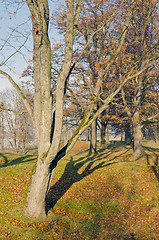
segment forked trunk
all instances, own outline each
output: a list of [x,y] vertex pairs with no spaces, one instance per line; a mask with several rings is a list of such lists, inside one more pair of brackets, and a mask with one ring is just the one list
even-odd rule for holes
[[66,26],[65,41],[65,55],[62,67],[59,72],[56,87],[56,99],[55,110],[53,114],[53,103],[51,87],[51,48],[48,34],[49,14],[48,0],[40,0],[36,1],[26,0],[32,16],[34,49],[33,53],[34,81],[35,92],[34,90],[34,113],[33,117],[36,136],[38,147],[38,159],[35,173],[33,175],[27,199],[27,205],[25,211],[30,217],[35,217],[46,216],[45,207],[45,200],[51,177],[50,168],[53,169],[56,161],[52,165],[52,160],[57,160],[56,156],[58,152],[60,143],[62,129],[63,119],[64,101],[65,89],[67,85],[68,78],[71,72],[70,70],[72,61],[73,45],[75,34],[75,27],[77,24],[81,6],[81,0],[76,0],[76,11],[75,8],[75,0],[67,0]]

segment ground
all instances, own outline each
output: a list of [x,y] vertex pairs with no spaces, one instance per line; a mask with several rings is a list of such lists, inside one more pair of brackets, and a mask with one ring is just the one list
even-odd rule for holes
[[30,180],[36,161],[36,156],[29,153],[25,155],[6,153],[0,153],[0,162],[1,166],[0,171],[0,187],[1,191],[0,196],[1,214],[0,239],[18,239],[22,240],[41,239],[65,239],[69,240],[76,239],[83,239],[90,240],[94,239],[105,240],[114,239],[159,240],[159,170],[158,166],[159,144],[151,142],[143,142],[143,156],[137,159],[131,159],[132,150],[131,147],[120,143],[106,145],[104,148],[99,148],[98,154],[89,156],[87,151],[89,144],[86,142],[77,142],[73,150],[63,159],[58,164],[52,184],[46,200],[47,204],[46,208],[49,216],[45,219],[29,219],[23,215],[23,209]]

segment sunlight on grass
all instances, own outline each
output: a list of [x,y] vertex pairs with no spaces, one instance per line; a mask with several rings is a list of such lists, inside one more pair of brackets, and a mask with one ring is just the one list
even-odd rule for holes
[[135,161],[129,161],[132,149],[128,146],[119,144],[115,146],[111,144],[105,149],[99,149],[98,154],[89,156],[87,151],[80,153],[76,152],[77,147],[58,163],[47,199],[48,209],[48,215],[47,219],[30,220],[23,215],[23,209],[32,173],[36,160],[36,156],[5,153],[0,153],[0,176],[1,190],[0,194],[1,214],[0,239],[40,239],[91,239],[152,239],[156,240],[159,239],[159,235],[158,231],[159,227],[159,194],[158,167],[156,160],[159,153],[157,148],[152,148],[152,143],[145,145],[143,156]]

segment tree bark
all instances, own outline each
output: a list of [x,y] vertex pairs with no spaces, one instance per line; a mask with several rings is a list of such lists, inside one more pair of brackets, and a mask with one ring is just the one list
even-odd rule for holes
[[132,122],[133,126],[133,155],[134,157],[138,157],[138,156],[142,155],[142,140],[143,136],[142,132],[142,128],[139,117],[139,113],[138,111],[134,114]]
[[127,145],[128,143],[128,145],[132,143],[132,135],[131,126],[132,125],[128,124],[127,125],[125,128],[125,141]]
[[90,147],[89,152],[90,154],[95,153],[97,153],[97,120],[95,120],[91,125],[91,132],[90,136],[91,134],[90,143]]
[[106,137],[106,126],[105,122],[101,121],[101,146],[104,146],[106,142],[105,135]]
[[34,81],[35,88],[34,97],[34,124],[36,136],[38,147],[38,158],[35,172],[32,177],[32,181],[29,190],[27,199],[27,203],[25,211],[29,216],[35,217],[42,216],[46,216],[45,209],[45,198],[49,180],[49,167],[47,162],[46,164],[46,156],[51,144],[50,140],[51,136],[52,118],[52,106],[51,83],[51,50],[50,43],[48,35],[49,11],[48,6],[48,1],[44,0],[34,1],[26,0],[32,16],[32,21],[33,29],[32,33],[33,35],[34,49],[33,53]]
[[109,123],[107,123],[106,132],[106,143],[110,142],[109,141]]
[[49,168],[48,167],[45,163],[45,159],[41,159],[39,156],[37,163],[36,170],[32,177],[32,182],[30,186],[29,191],[27,198],[27,206],[25,210],[25,212],[28,216],[37,217],[41,216],[42,217],[46,217],[45,204],[45,200],[48,187],[49,180],[50,176]]

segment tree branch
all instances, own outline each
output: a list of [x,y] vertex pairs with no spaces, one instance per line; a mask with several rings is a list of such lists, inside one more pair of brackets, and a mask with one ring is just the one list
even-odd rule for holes
[[82,0],[77,0],[76,3],[76,7],[74,17],[74,26],[77,27],[80,14],[82,5]]
[[155,119],[159,116],[159,113],[158,113],[155,115],[150,117],[145,120],[142,121],[142,125],[141,125],[143,128],[144,124],[148,123],[152,123],[153,122],[154,123],[159,122],[159,119]]
[[23,92],[19,86],[20,85],[17,85],[11,76],[5,72],[1,70],[0,69],[0,74],[1,74],[6,77],[7,77],[7,78],[12,85],[17,91],[19,94],[27,110],[33,121],[33,112],[31,107],[26,97]]
[[24,46],[28,39],[30,35],[30,33],[26,38],[23,44],[12,54],[3,62],[0,64],[0,67],[5,64],[5,63],[17,53],[18,53],[20,49]]
[[95,35],[103,29],[114,17],[120,7],[124,1],[123,0],[119,6],[108,19],[109,20],[105,21],[104,22],[100,28],[93,32],[85,46],[83,48],[81,52],[78,57],[72,65],[69,72],[67,77],[66,80],[67,81],[72,72],[72,71],[83,54],[85,50],[88,46]]
[[3,107],[0,107],[0,111],[3,110],[12,112],[16,114],[21,115],[24,113],[28,113],[28,111],[27,110],[23,110],[19,112],[14,110]]

